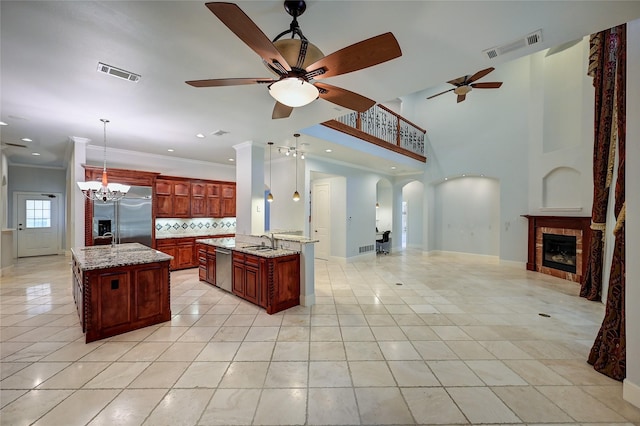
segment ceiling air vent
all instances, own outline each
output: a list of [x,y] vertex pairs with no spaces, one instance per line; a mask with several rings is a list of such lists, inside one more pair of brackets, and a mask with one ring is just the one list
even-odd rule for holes
[[98,64],[97,71],[119,78],[134,82],[138,82],[140,80],[141,76],[137,74],[121,69],[99,62]]
[[222,136],[226,134],[230,133],[230,132],[221,129],[210,133],[212,134],[210,135],[217,136]]
[[505,45],[485,50],[482,53],[486,55],[490,60],[498,56],[535,44],[542,42],[542,30],[540,29],[521,38]]

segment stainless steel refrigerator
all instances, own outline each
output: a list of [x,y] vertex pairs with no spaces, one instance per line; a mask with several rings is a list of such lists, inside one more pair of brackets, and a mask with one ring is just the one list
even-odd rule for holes
[[93,238],[101,237],[110,231],[116,243],[124,243],[137,242],[150,247],[152,246],[152,187],[132,186],[124,198],[119,201],[104,203],[96,200],[93,205]]

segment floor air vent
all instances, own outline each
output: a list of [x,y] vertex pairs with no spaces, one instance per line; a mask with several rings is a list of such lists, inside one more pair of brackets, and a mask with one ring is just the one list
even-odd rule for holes
[[367,246],[363,246],[359,247],[359,254],[367,252],[374,251],[374,245],[365,245]]
[[137,74],[121,69],[99,62],[98,64],[97,71],[119,78],[134,82],[138,82],[140,80],[141,76]]
[[519,39],[505,45],[485,50],[483,52],[490,60],[496,57],[531,45],[539,43],[542,41],[542,30],[538,30]]

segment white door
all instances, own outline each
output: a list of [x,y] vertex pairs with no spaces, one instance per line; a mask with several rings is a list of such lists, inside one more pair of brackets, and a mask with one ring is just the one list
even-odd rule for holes
[[319,183],[313,185],[312,203],[313,201],[313,227],[312,238],[319,240],[315,245],[315,257],[319,259],[328,260],[330,253],[330,187],[329,183]]
[[18,257],[25,257],[58,254],[59,250],[58,207],[59,197],[54,195],[28,194],[17,194],[17,225],[18,232],[17,249]]
[[408,207],[407,202],[403,201],[402,204],[402,227],[401,246],[403,249],[406,248],[407,244],[407,235],[408,213]]

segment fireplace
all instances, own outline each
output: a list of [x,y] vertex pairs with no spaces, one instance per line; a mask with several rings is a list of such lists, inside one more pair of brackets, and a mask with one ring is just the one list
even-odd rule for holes
[[587,253],[591,240],[590,217],[538,216],[525,215],[529,222],[528,243],[528,253],[527,270],[535,271],[545,274],[579,283],[582,283],[586,270],[588,259]]
[[542,261],[542,265],[548,267],[557,269],[575,274],[576,272],[576,236],[572,236],[542,233],[543,240]]

